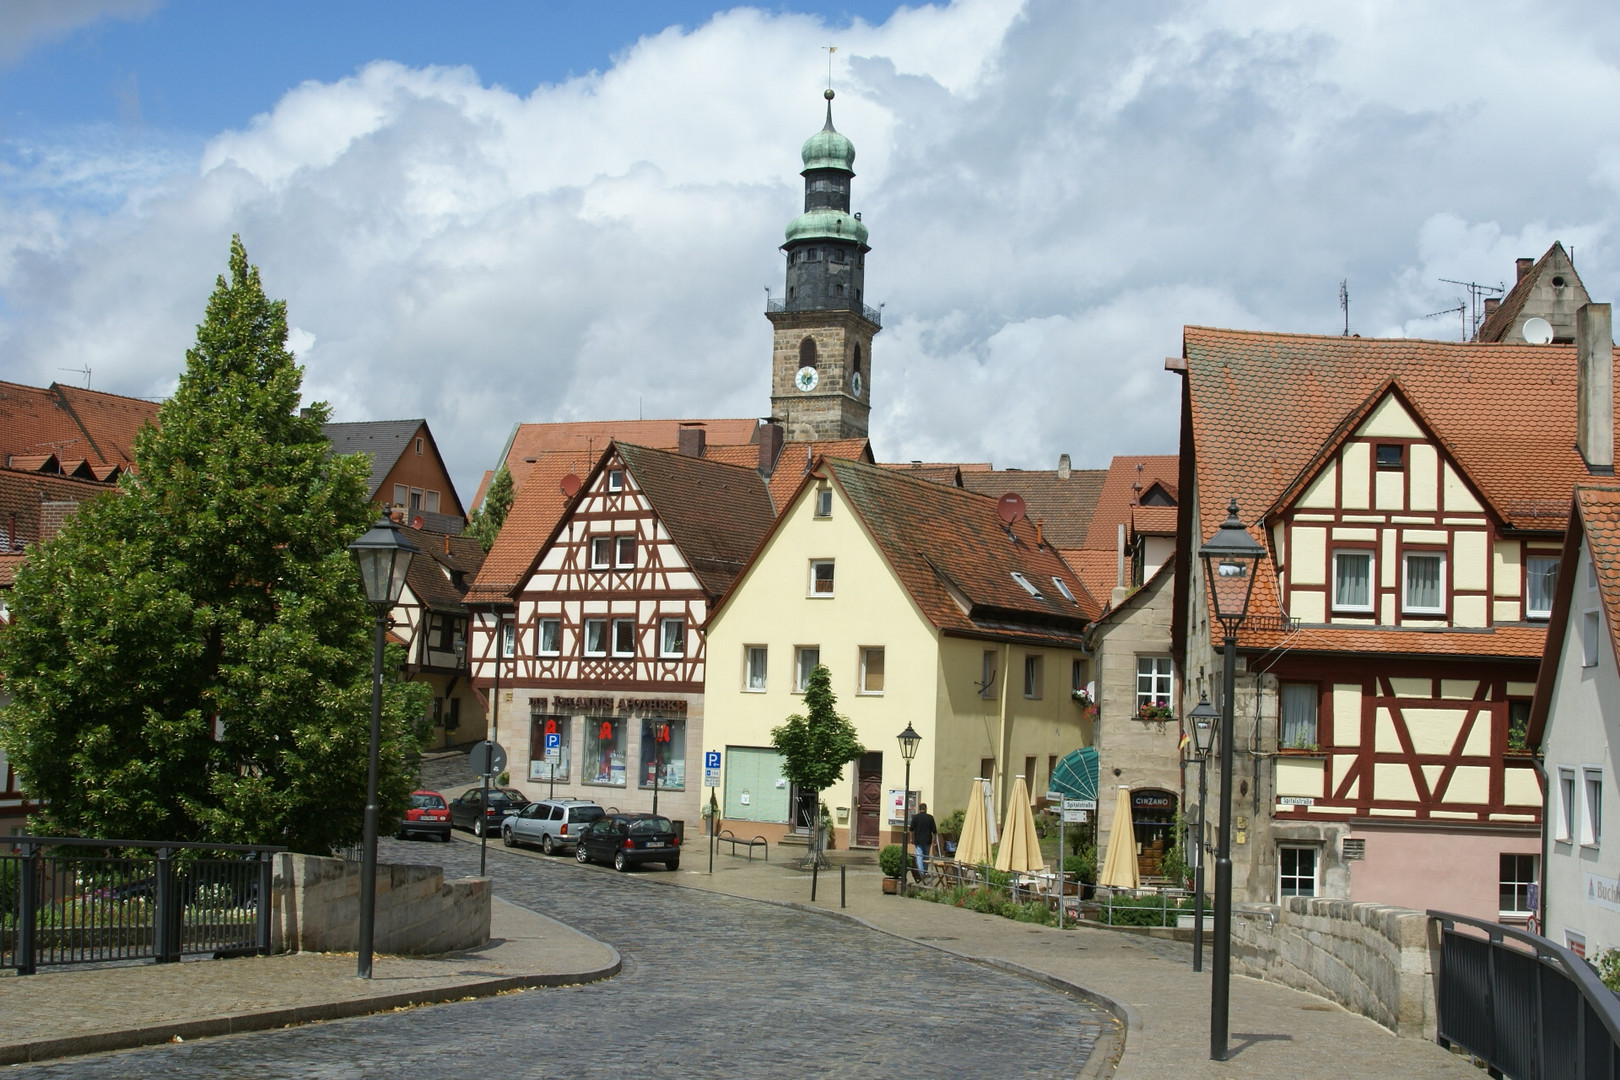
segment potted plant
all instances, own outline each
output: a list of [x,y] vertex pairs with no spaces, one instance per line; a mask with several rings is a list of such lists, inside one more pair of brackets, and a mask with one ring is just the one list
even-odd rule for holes
[[899,892],[902,877],[905,870],[905,851],[900,845],[891,844],[882,848],[879,855],[879,865],[885,875],[883,883],[883,893],[892,895]]
[[1139,720],[1148,721],[1165,722],[1175,719],[1175,715],[1171,706],[1166,702],[1156,700],[1152,702],[1145,702],[1139,706],[1138,714]]

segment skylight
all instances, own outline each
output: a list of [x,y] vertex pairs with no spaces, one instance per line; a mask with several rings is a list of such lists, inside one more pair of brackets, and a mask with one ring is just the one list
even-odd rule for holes
[[1054,576],[1052,579],[1053,583],[1061,595],[1071,603],[1076,602],[1074,596],[1071,591],[1061,579]]
[[1044,597],[1037,587],[1020,572],[1012,571],[1010,574],[1014,581],[1033,597],[1037,599],[1044,599]]

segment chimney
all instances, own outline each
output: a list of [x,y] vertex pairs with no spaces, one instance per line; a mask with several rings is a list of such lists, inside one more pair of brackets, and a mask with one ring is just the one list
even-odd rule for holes
[[1036,532],[1036,539],[1037,549],[1041,549],[1044,545],[1044,541],[1043,530],[1044,522],[1038,519],[1035,524]]
[[1117,572],[1116,585],[1111,594],[1110,601],[1110,607],[1115,607],[1124,601],[1128,595],[1126,571],[1126,524],[1122,522],[1117,525]]
[[1515,260],[1516,270],[1516,283],[1523,280],[1534,266],[1534,261],[1532,258],[1522,257]]
[[309,418],[313,416],[315,411],[313,407],[306,406],[301,408],[299,414],[301,418]]
[[1577,311],[1578,388],[1577,446],[1590,474],[1614,476],[1614,410],[1612,313],[1610,304],[1588,303]]
[[759,461],[758,470],[763,476],[770,477],[773,473],[784,442],[784,432],[780,423],[770,420],[760,426],[758,439],[759,449]]
[[1060,455],[1057,471],[1057,475],[1060,480],[1069,480],[1071,472],[1071,458],[1069,454],[1065,453]]
[[706,428],[701,424],[683,424],[680,428],[678,434],[678,451],[680,455],[691,457],[702,457],[706,446]]
[[1496,312],[1501,302],[1500,298],[1486,298],[1484,301],[1484,315],[1487,320]]

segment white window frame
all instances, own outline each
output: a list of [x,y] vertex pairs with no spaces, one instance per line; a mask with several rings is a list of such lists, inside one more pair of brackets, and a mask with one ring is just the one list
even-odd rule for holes
[[[1279,901],[1286,896],[1320,896],[1321,848],[1315,844],[1278,844],[1278,858],[1277,897]],[[1298,884],[1304,879],[1299,875],[1296,855],[1295,873],[1291,874],[1284,874],[1284,852],[1309,853],[1311,860],[1310,892],[1298,891]],[[1296,884],[1296,890],[1292,892],[1284,892],[1284,880],[1293,880]]]
[[830,486],[817,488],[814,497],[814,517],[818,519],[826,519],[832,517],[832,492]]
[[[763,693],[768,690],[768,645],[744,645],[743,688],[744,692]],[[755,679],[756,669],[758,677],[757,684]],[[756,656],[758,660],[757,669],[755,663]]]
[[503,618],[498,621],[500,640],[500,654],[502,658],[513,658],[516,654],[516,628],[515,623],[509,622]]
[[[659,639],[660,657],[676,659],[684,658],[686,641],[686,621],[684,617],[665,617],[660,620]],[[671,636],[672,632],[677,636],[672,648]]]
[[624,488],[624,474],[622,469],[613,469],[607,471],[606,480],[606,490],[609,492],[621,492]]
[[589,561],[592,569],[602,569],[611,568],[614,551],[614,539],[611,535],[600,534],[591,536],[589,543]]
[[[581,650],[583,655],[589,657],[598,657],[607,655],[609,644],[609,634],[608,619],[594,617],[584,619],[581,640]],[[598,641],[599,647],[593,650],[591,646],[593,627],[599,636]]]
[[[812,598],[832,598],[835,594],[835,559],[812,559],[809,563],[809,589],[808,596]],[[822,583],[818,576],[818,572],[822,567],[826,567],[825,590],[818,588]]]
[[[1553,604],[1560,559],[1556,556],[1539,553],[1525,555],[1525,614],[1527,619],[1546,619],[1550,617]],[[1543,563],[1544,569],[1541,576],[1548,579],[1544,591],[1545,608],[1532,606],[1533,591],[1532,586],[1538,575],[1532,568],[1533,563]]]
[[[1447,557],[1444,551],[1418,550],[1402,553],[1402,613],[1444,615],[1447,609]],[[1414,560],[1434,560],[1438,561],[1436,588],[1438,593],[1435,605],[1419,605],[1411,599],[1411,564]]]
[[[634,535],[625,534],[615,536],[613,547],[614,561],[616,566],[622,568],[633,568],[636,564],[637,543]],[[628,543],[629,549],[629,560],[624,559],[625,547]]]
[[[559,656],[561,652],[561,619],[554,617],[543,617],[538,620],[537,627],[537,656]],[[548,628],[552,631],[553,648],[547,649],[545,645]]]
[[1602,624],[1600,613],[1594,609],[1583,612],[1582,639],[1583,667],[1596,667],[1599,663],[1602,634]]
[[1567,767],[1559,767],[1557,773],[1557,803],[1554,824],[1554,841],[1571,844],[1575,834],[1579,793],[1574,769]]
[[[863,696],[882,696],[884,692],[884,681],[886,677],[886,648],[881,646],[861,646],[860,651],[859,678],[857,693]],[[879,659],[877,676],[879,683],[876,689],[871,688],[869,676],[869,660],[874,653]]]
[[[1499,918],[1510,918],[1523,919],[1534,913],[1528,908],[1503,908],[1500,903],[1501,893],[1505,887],[1511,889],[1516,896],[1523,892],[1527,903],[1529,887],[1539,882],[1540,865],[1540,856],[1534,853],[1504,852],[1499,855]],[[1521,860],[1529,860],[1529,878],[1524,878],[1516,873],[1509,877],[1503,871],[1502,860],[1512,857],[1516,869]]]
[[1075,596],[1065,583],[1059,577],[1053,576],[1051,580],[1059,593],[1067,600],[1072,603],[1077,603]]
[[[1333,552],[1332,607],[1333,611],[1364,613],[1371,613],[1375,610],[1376,590],[1376,559],[1373,551],[1366,549],[1342,549]],[[1367,565],[1366,580],[1367,598],[1364,604],[1346,602],[1341,598],[1339,566],[1340,560],[1346,558],[1365,559]]]
[[1142,706],[1160,703],[1173,706],[1173,661],[1171,657],[1138,655],[1135,696],[1136,709],[1140,710]]
[[1043,699],[1044,681],[1044,655],[1037,653],[1026,653],[1024,657],[1024,691],[1023,695],[1026,700],[1039,700]]
[[1603,772],[1600,766],[1583,766],[1581,772],[1581,804],[1580,825],[1582,846],[1596,848],[1601,846],[1603,787]]
[[[618,617],[612,619],[610,630],[610,646],[614,657],[633,657],[636,653],[636,643],[637,633],[636,620],[631,617]],[[621,631],[628,626],[629,635],[629,649],[621,648],[620,641]]]
[[[795,646],[795,693],[801,694],[806,691],[810,675],[815,667],[819,665],[820,647],[816,646]],[[807,666],[806,662],[807,657],[811,661]]]
[[1011,571],[1010,575],[1016,583],[1035,599],[1045,599],[1037,586],[1022,573],[1017,571]]

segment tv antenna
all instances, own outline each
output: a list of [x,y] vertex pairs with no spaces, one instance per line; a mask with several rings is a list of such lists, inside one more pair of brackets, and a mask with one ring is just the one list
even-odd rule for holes
[[1460,298],[1457,306],[1420,316],[1419,319],[1428,319],[1446,315],[1458,315],[1462,317],[1462,340],[1467,341],[1470,337],[1467,317],[1469,308]]
[[1472,325],[1471,331],[1465,322],[1464,340],[1477,336],[1479,327],[1483,320],[1483,300],[1487,295],[1496,294],[1505,295],[1505,286],[1500,281],[1496,286],[1470,281],[1462,281],[1451,279],[1438,279],[1445,283],[1456,284],[1468,290],[1469,298],[1468,307]]
[[1349,296],[1347,279],[1342,279],[1339,288],[1339,305],[1343,313],[1343,336],[1348,337],[1350,333],[1349,320]]
[[88,366],[83,368],[59,367],[58,370],[83,375],[85,381],[83,386],[88,390],[91,385],[92,369]]

